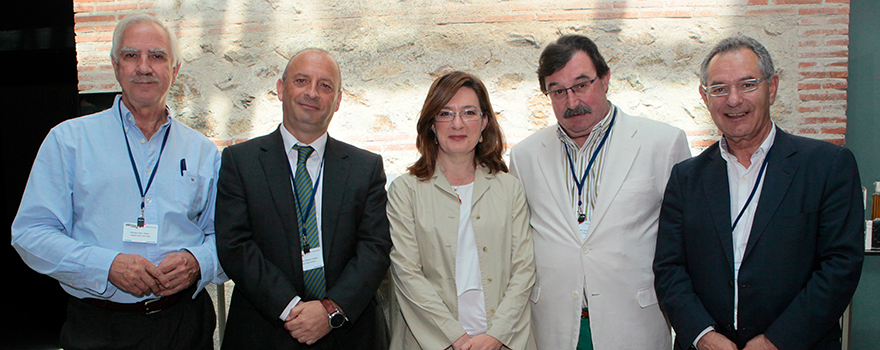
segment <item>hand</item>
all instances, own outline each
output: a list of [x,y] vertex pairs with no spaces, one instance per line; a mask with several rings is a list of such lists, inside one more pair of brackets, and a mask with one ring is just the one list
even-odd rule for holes
[[168,282],[168,279],[160,269],[144,257],[134,254],[118,254],[114,259],[110,268],[108,279],[112,284],[122,290],[139,297],[151,294],[156,294],[160,293]]
[[777,347],[763,334],[761,334],[748,341],[744,349],[745,350],[778,350]]
[[462,346],[462,350],[496,350],[501,349],[502,343],[495,338],[489,335],[485,334],[481,334],[474,337],[469,340]]
[[466,333],[460,337],[451,344],[453,350],[461,350],[463,345],[472,338]]
[[188,251],[182,251],[169,254],[158,266],[159,270],[167,276],[168,282],[163,284],[163,290],[156,294],[163,296],[169,296],[177,293],[187,288],[201,277],[200,267],[196,258]]
[[311,345],[329,333],[331,329],[327,311],[319,300],[314,300],[306,302],[300,301],[290,312],[284,324],[285,329],[289,332],[292,337],[301,343]]
[[719,333],[715,331],[710,331],[703,336],[697,343],[697,348],[700,350],[737,350],[737,346],[731,341],[727,338]]

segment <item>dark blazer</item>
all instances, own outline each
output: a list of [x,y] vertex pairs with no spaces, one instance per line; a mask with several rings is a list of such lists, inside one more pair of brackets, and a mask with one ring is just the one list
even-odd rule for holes
[[854,157],[850,151],[827,142],[790,135],[777,128],[776,138],[770,152],[764,183],[739,274],[739,292],[738,331],[733,328],[734,281],[730,199],[726,164],[716,143],[697,156],[676,165],[669,180],[663,201],[654,263],[655,285],[660,304],[676,332],[675,349],[688,349],[700,332],[711,325],[742,348],[753,337],[763,334],[780,349],[840,349],[840,329],[838,321],[855,291],[860,275],[864,252],[863,239],[864,212],[859,176]]
[[298,294],[305,301],[314,299],[304,294],[300,238],[287,158],[279,128],[273,133],[224,149],[219,177],[215,225],[219,259],[224,270],[235,283],[223,345],[225,349],[387,349],[387,329],[381,309],[376,302],[375,293],[390,264],[389,254],[391,246],[386,208],[385,176],[380,156],[328,137],[323,170],[322,231],[327,296],[339,305],[351,322],[346,326],[332,331],[312,346],[300,344],[288,334],[279,317],[288,303]]

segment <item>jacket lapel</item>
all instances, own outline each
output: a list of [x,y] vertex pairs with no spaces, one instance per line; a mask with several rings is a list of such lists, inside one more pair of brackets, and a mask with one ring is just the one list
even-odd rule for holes
[[569,166],[559,166],[564,163],[562,158],[563,156],[562,144],[556,135],[556,128],[551,128],[545,133],[545,137],[541,142],[544,149],[536,150],[537,165],[549,190],[549,194],[557,204],[564,221],[569,225],[568,231],[572,238],[577,242],[581,241],[580,233],[577,223],[576,217],[572,207],[571,200],[568,196],[570,192],[566,185],[566,176],[571,176],[569,172]]
[[344,198],[350,166],[349,155],[342,150],[338,141],[333,138],[328,136],[326,145],[323,174],[321,175],[323,180],[322,199],[322,206],[321,210],[322,214],[321,224],[322,228],[323,252],[325,260],[329,259],[329,253],[332,247],[334,235],[338,222],[339,214]]
[[789,188],[793,178],[798,168],[798,164],[789,158],[797,152],[790,142],[790,136],[777,127],[777,133],[770,154],[757,207],[752,227],[744,254],[744,261],[757,241],[763,233],[771,218],[778,208]]
[[732,237],[730,199],[729,186],[726,161],[721,157],[720,150],[720,145],[717,141],[708,151],[709,162],[702,175],[704,196],[702,199],[707,205],[711,214],[711,218],[729,265],[730,271],[734,272],[733,246]]
[[640,147],[639,143],[632,141],[639,129],[629,123],[630,119],[626,118],[624,114],[618,110],[618,115],[609,135],[608,147],[598,189],[598,195],[591,219],[591,223],[587,233],[587,240],[598,229],[611,204],[621,188],[625,178],[631,169]]
[[[269,187],[269,191],[274,203],[286,235],[288,238],[289,252],[299,252],[300,248],[299,229],[298,229],[296,209],[294,201],[293,192],[290,176],[290,170],[287,156],[284,147],[280,129],[277,130],[265,138],[260,148],[263,152],[258,156]],[[301,261],[299,254],[290,254],[294,266],[301,266]]]

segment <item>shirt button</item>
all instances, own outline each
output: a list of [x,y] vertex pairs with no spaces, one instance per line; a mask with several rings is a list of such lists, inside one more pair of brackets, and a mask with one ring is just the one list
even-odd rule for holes
[[145,139],[141,139],[141,143],[143,144],[147,141]]
[[493,282],[491,281],[493,280],[491,276],[489,276],[488,278],[487,276],[487,281],[489,282]]
[[588,254],[589,250],[590,249],[586,246],[583,246],[582,249],[582,253],[584,254]]
[[483,252],[487,252],[488,250],[488,248],[484,246],[482,249]]
[[150,173],[151,173],[151,168],[147,168],[147,172]]
[[495,315],[496,311],[497,310],[491,310],[490,313],[491,315]]
[[152,199],[150,198],[148,198],[147,201],[148,204],[151,204],[152,203]]
[[475,219],[478,220],[481,218],[480,214],[476,214]]
[[744,176],[740,179],[743,181],[747,181],[747,180],[746,176]]
[[572,291],[572,296],[574,299],[578,299],[580,296],[580,295],[578,291],[574,291],[573,293]]

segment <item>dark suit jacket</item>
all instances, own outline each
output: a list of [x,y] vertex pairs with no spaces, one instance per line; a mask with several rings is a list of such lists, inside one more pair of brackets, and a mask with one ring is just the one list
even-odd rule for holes
[[314,299],[304,293],[300,238],[287,158],[279,128],[273,133],[224,149],[219,177],[215,226],[219,259],[224,270],[235,283],[223,345],[223,349],[387,349],[387,332],[382,312],[375,299],[375,293],[390,264],[389,254],[391,246],[386,211],[385,177],[381,157],[329,137],[326,146],[323,174],[322,233],[327,296],[339,305],[351,322],[347,326],[334,330],[310,347],[300,344],[285,330],[279,316],[296,294],[306,300]]
[[656,289],[661,306],[676,331],[675,349],[688,349],[701,331],[711,325],[742,348],[752,338],[764,333],[779,349],[840,349],[840,331],[838,320],[852,297],[859,280],[864,252],[862,232],[864,213],[859,176],[854,157],[850,151],[826,142],[790,135],[777,128],[776,138],[770,152],[764,183],[739,274],[739,293],[738,330],[733,329],[734,281],[730,199],[726,163],[720,154],[718,142],[697,156],[674,166],[663,200],[654,265]]

